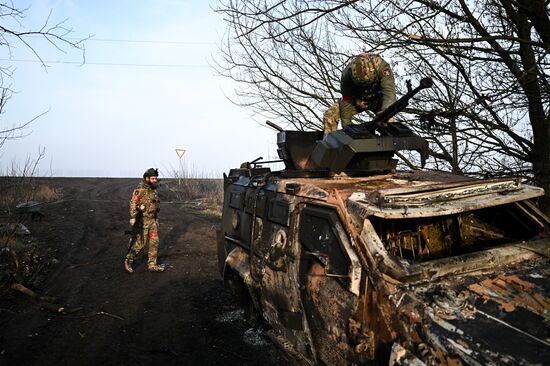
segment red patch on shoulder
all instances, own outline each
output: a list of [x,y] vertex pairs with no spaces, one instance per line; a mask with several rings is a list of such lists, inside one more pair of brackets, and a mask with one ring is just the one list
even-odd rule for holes
[[389,67],[385,67],[382,71],[382,74],[385,76],[387,76],[391,74],[391,71]]
[[149,238],[153,238],[158,237],[158,233],[156,232],[150,232],[148,235]]
[[132,197],[132,201],[138,201],[139,199],[140,198],[136,195],[135,195],[133,196]]

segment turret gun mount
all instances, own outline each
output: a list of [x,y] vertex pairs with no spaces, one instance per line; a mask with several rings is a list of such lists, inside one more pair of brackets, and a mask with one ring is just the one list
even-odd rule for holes
[[349,174],[356,175],[370,174],[395,170],[397,160],[392,159],[394,152],[402,150],[415,150],[420,152],[423,167],[428,156],[428,145],[425,139],[418,136],[406,125],[398,122],[388,123],[388,120],[406,108],[410,99],[421,90],[433,86],[432,78],[423,78],[418,86],[413,89],[407,80],[408,92],[387,108],[379,113],[370,121],[356,125],[349,125],[344,129],[331,132],[322,140],[317,143],[310,157],[310,162],[320,169],[327,169],[332,172],[339,173],[343,171]]

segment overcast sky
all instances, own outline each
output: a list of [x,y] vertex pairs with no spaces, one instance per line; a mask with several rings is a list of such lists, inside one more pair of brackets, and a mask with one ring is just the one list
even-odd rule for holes
[[45,111],[49,112],[36,120],[27,131],[30,135],[23,139],[8,141],[0,151],[0,166],[2,174],[14,162],[21,165],[27,157],[35,157],[40,146],[46,147],[46,156],[40,166],[40,175],[69,176],[129,177],[140,176],[147,167],[159,167],[162,176],[168,176],[180,168],[176,148],[187,149],[183,162],[192,176],[218,176],[243,162],[261,156],[267,159],[276,159],[276,132],[260,125],[262,117],[252,118],[246,110],[232,104],[227,98],[235,88],[232,82],[216,74],[211,65],[225,26],[220,16],[212,11],[215,1],[185,0],[14,0],[14,6],[28,9],[22,23],[25,29],[41,27],[51,10],[49,25],[68,19],[65,24],[73,29],[70,38],[79,39],[93,36],[85,44],[85,65],[76,65],[84,59],[80,51],[65,47],[63,54],[41,39],[33,37],[32,44],[48,65],[47,72],[28,48],[14,40],[11,54],[5,46],[0,49],[0,62],[15,69],[13,79],[3,79],[16,92],[6,106],[6,110],[0,121],[0,127],[27,121]]

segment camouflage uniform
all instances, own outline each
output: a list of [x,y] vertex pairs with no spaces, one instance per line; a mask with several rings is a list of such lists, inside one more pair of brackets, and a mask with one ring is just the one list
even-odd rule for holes
[[383,110],[396,101],[396,94],[394,77],[390,65],[378,55],[370,53],[363,53],[355,57],[347,66],[342,73],[340,86],[342,97],[339,101],[330,106],[324,114],[324,134],[336,130],[338,125],[338,120],[341,120],[342,127],[346,127],[350,123],[353,116],[363,111],[368,110],[376,113]]
[[[134,244],[127,255],[126,262],[131,265],[136,257],[147,243],[149,244],[148,257],[148,266],[149,270],[154,270],[158,268],[157,263],[157,255],[159,242],[158,233],[158,228],[157,215],[160,210],[160,200],[155,189],[152,188],[146,181],[142,181],[134,191],[130,204],[130,217],[135,219],[138,214],[138,209],[142,214],[142,230],[138,233]],[[136,222],[136,225],[140,224]]]

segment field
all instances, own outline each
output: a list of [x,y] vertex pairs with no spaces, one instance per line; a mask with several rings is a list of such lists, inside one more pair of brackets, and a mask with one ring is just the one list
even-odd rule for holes
[[[168,265],[165,273],[151,273],[146,270],[146,258],[142,254],[132,275],[124,272],[123,263],[129,237],[123,232],[130,229],[128,222],[128,202],[132,191],[139,181],[135,179],[80,178],[41,178],[32,182],[32,193],[26,196],[19,192],[25,185],[10,178],[1,178],[2,208],[0,219],[3,229],[0,239],[0,365],[276,365],[290,363],[283,352],[273,344],[261,326],[249,324],[232,295],[223,286],[217,267],[215,238],[220,219],[221,181],[162,181],[159,190],[161,198],[159,262]],[[25,197],[31,197],[42,203],[39,215],[15,211],[15,203]],[[22,222],[30,231],[30,235],[15,235],[7,223]]]

